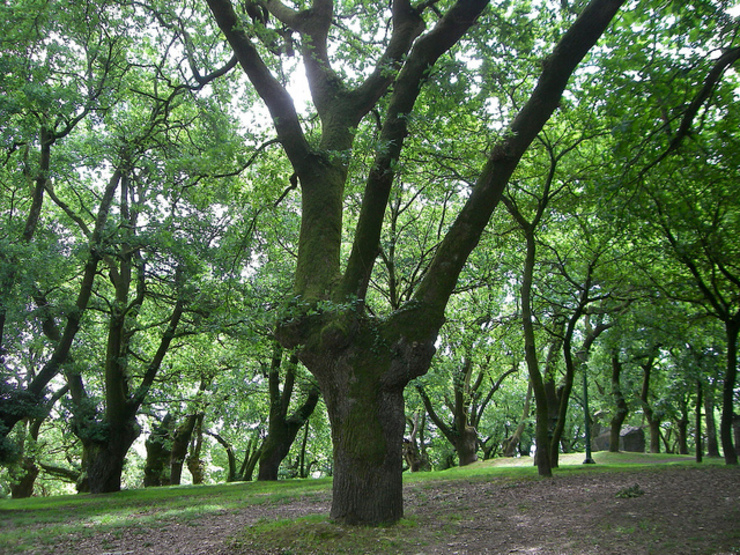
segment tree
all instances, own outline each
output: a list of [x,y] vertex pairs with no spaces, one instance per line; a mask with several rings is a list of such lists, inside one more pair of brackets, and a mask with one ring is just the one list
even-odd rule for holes
[[[79,152],[69,150],[66,143],[88,118],[101,117],[116,100],[116,90],[128,67],[124,56],[126,41],[120,34],[103,32],[103,28],[115,29],[121,20],[103,11],[99,12],[84,1],[68,11],[57,5],[3,7],[2,17],[11,23],[13,34],[8,40],[8,56],[3,57],[3,78],[0,85],[7,95],[1,107],[3,115],[2,137],[7,160],[2,169],[4,182],[10,185],[4,196],[4,213],[9,217],[2,238],[0,265],[2,289],[0,301],[0,355],[6,365],[13,367],[13,349],[7,340],[30,321],[41,321],[40,329],[52,344],[44,364],[23,389],[11,388],[0,400],[0,436],[4,439],[18,421],[43,402],[44,390],[66,362],[91,297],[93,282],[101,259],[106,225],[114,195],[125,172],[125,164],[118,165],[110,174],[107,184],[98,188],[98,209],[93,213],[87,235],[87,255],[82,261],[77,294],[61,319],[63,324],[54,321],[54,312],[45,294],[61,286],[59,282],[51,283],[50,278],[60,278],[58,262],[66,253],[57,227],[61,218],[57,214],[41,227],[42,208],[50,197],[56,203],[53,176],[68,176],[85,165],[75,166],[85,156],[86,148]],[[38,310],[29,314],[27,300],[32,298]],[[22,283],[20,299],[13,298]],[[30,198],[20,191],[31,188]],[[20,223],[18,213],[27,215]]]
[[[488,5],[485,1],[464,0],[453,4],[426,34],[424,18],[434,14],[429,5],[413,6],[405,0],[395,0],[390,8],[392,25],[384,53],[367,52],[361,63],[376,59],[376,65],[355,87],[342,77],[329,45],[334,20],[345,18],[348,6],[317,0],[309,9],[295,10],[277,1],[264,2],[265,9],[281,24],[297,34],[314,104],[322,125],[318,141],[308,141],[289,93],[273,75],[253,41],[260,25],[241,20],[229,0],[208,0],[210,10],[249,79],[269,109],[278,136],[301,186],[302,218],[295,278],[294,300],[278,326],[277,337],[286,348],[296,348],[300,360],[314,374],[323,393],[332,426],[334,465],[332,519],[351,524],[375,524],[397,521],[402,515],[401,452],[404,427],[403,390],[410,380],[427,372],[445,307],[468,256],[478,242],[503,191],[524,152],[555,110],[572,72],[605,30],[623,1],[593,0],[563,36],[543,65],[543,71],[529,101],[522,107],[504,136],[495,144],[473,190],[440,244],[411,301],[381,320],[373,317],[365,302],[389,196],[418,93],[438,59],[456,45]],[[385,113],[372,167],[368,175],[350,252],[342,271],[341,259],[343,202],[355,129],[383,98]]]
[[[444,379],[451,378],[452,395],[449,395],[449,388],[445,387],[442,396],[445,402],[438,412],[427,390],[435,387],[426,387],[417,380],[416,387],[428,415],[437,428],[454,447],[460,466],[465,466],[478,460],[478,451],[480,442],[478,434],[485,410],[491,402],[495,393],[500,389],[506,377],[516,372],[518,368],[516,362],[504,371],[495,372],[494,367],[500,362],[493,358],[488,326],[480,326],[480,317],[473,322],[461,318],[447,323],[448,329],[442,333],[442,350],[449,350],[445,357],[438,357],[439,362],[437,372]],[[446,421],[443,409],[452,417]],[[493,348],[499,348],[498,343],[493,343]]]
[[[655,18],[649,25],[659,28],[667,26],[694,32],[681,32],[682,55],[658,42],[646,48],[645,44],[622,45],[625,55],[616,59],[638,58],[647,66],[665,69],[652,72],[649,80],[643,80],[621,67],[616,71],[622,75],[613,81],[620,89],[618,105],[611,105],[608,111],[615,117],[616,159],[623,169],[617,174],[629,196],[625,204],[630,217],[643,231],[639,236],[645,248],[670,255],[670,263],[662,268],[671,272],[652,277],[657,287],[676,300],[696,306],[722,323],[725,329],[726,361],[723,382],[723,404],[720,431],[726,464],[738,464],[732,440],[732,425],[737,367],[737,338],[740,331],[740,308],[738,304],[738,268],[731,262],[737,249],[737,205],[732,182],[737,160],[736,138],[730,130],[738,122],[738,111],[734,97],[737,86],[737,74],[728,70],[740,61],[740,48],[736,47],[737,23],[729,12],[731,2],[700,3],[683,19]],[[638,130],[642,138],[637,140],[633,132]]]
[[288,415],[294,388],[296,384],[298,360],[294,354],[290,356],[285,375],[282,391],[280,389],[280,373],[284,351],[276,343],[267,377],[268,381],[270,404],[269,418],[267,435],[262,445],[259,462],[258,480],[277,480],[280,464],[287,455],[301,428],[306,425],[319,400],[320,394],[318,389],[313,383],[309,383],[307,395],[302,404],[295,408],[293,414]]

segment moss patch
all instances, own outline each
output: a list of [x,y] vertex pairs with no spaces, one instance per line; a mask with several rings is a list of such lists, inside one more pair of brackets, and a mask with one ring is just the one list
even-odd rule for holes
[[405,519],[391,527],[372,528],[343,526],[333,523],[323,516],[315,515],[297,519],[260,522],[248,528],[242,537],[234,541],[232,548],[237,552],[258,552],[284,555],[299,554],[303,555],[356,554],[398,554],[411,552],[416,553],[421,545],[416,534],[408,534],[416,525],[413,521]]

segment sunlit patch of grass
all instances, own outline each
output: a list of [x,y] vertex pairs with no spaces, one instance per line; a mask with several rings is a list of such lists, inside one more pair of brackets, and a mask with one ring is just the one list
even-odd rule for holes
[[274,552],[282,555],[299,554],[323,555],[336,554],[346,555],[359,554],[384,554],[407,553],[411,550],[418,549],[420,545],[417,539],[409,539],[408,529],[416,527],[415,521],[405,519],[393,526],[376,528],[344,526],[330,522],[326,516],[313,515],[297,519],[270,521],[263,521],[249,527],[242,536],[234,541],[232,547],[237,553],[243,550],[262,552]]

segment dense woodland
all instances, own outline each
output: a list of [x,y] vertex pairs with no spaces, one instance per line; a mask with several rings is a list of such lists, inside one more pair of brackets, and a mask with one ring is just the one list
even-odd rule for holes
[[609,449],[619,449],[620,429],[642,427],[648,451],[716,456],[736,465],[737,343],[740,326],[740,77],[740,3],[728,0],[457,0],[245,0],[96,0],[13,0],[0,5],[0,361],[0,489],[15,497],[172,484],[320,476],[334,476],[333,519],[349,523],[393,522],[402,516],[401,474],[497,457],[532,456],[542,476],[550,476],[560,453],[586,451],[586,434],[608,436]]

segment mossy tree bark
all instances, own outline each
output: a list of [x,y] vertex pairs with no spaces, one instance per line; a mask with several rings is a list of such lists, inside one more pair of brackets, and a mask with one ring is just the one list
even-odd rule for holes
[[144,471],[144,487],[151,487],[169,485],[169,478],[170,474],[167,470],[169,465],[171,449],[169,445],[172,440],[172,418],[170,413],[167,413],[160,424],[154,426],[145,443],[147,455]]
[[[624,0],[593,0],[562,38],[546,62],[534,92],[492,152],[461,212],[443,239],[412,300],[381,321],[365,311],[365,296],[378,252],[382,226],[410,117],[422,86],[437,60],[458,42],[488,4],[487,0],[459,0],[426,32],[423,18],[431,3],[414,6],[407,0],[392,0],[391,34],[377,65],[362,83],[351,89],[333,67],[327,38],[333,24],[334,1],[315,0],[309,9],[296,11],[276,0],[266,0],[263,5],[279,23],[299,35],[308,82],[321,125],[320,140],[309,145],[289,94],[259,55],[248,23],[240,20],[230,0],[207,0],[210,10],[249,79],[269,109],[278,137],[300,183],[302,213],[294,297],[275,333],[283,345],[294,350],[319,383],[331,420],[334,451],[334,496],[331,514],[334,519],[353,524],[395,523],[402,515],[402,445],[404,426],[403,390],[408,381],[428,371],[437,333],[444,320],[444,310],[471,251],[475,248],[518,162],[558,104],[572,72],[606,28]],[[349,256],[344,267],[340,262],[344,192],[355,128],[384,95],[388,98],[374,162],[368,175]]]

